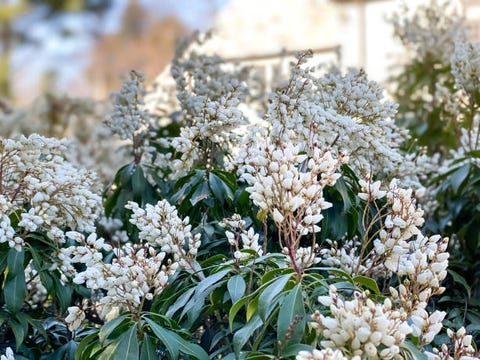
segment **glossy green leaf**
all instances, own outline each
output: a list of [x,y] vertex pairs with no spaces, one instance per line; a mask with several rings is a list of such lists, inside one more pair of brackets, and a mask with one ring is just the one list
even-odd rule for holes
[[143,194],[145,191],[147,185],[148,185],[146,180],[142,169],[141,166],[136,166],[131,178],[132,184],[132,188],[133,194],[135,198],[141,198]]
[[51,355],[50,354],[49,360],[68,360],[72,359],[73,360],[75,357],[75,353],[78,346],[77,342],[75,340],[71,340],[66,343],[60,347]]
[[128,314],[124,314],[107,322],[101,327],[98,334],[99,340],[101,343],[105,343],[105,342],[111,333],[123,322],[127,319],[129,315]]
[[460,188],[467,178],[469,174],[470,170],[470,165],[471,164],[467,163],[457,169],[451,174],[449,178],[449,182],[451,185],[453,192],[457,194]]
[[191,297],[195,290],[195,288],[191,288],[187,290],[186,290],[181,296],[177,298],[175,302],[170,306],[165,314],[167,317],[171,317],[189,301]]
[[165,347],[167,351],[172,359],[177,359],[179,355],[179,350],[178,345],[174,337],[171,332],[164,328],[159,325],[152,320],[147,318],[144,319],[148,324],[155,335],[162,343]]
[[152,341],[150,336],[146,335],[142,343],[141,347],[140,356],[140,360],[158,360],[159,357],[156,352],[156,349]]
[[16,275],[24,272],[24,262],[25,254],[24,250],[20,251],[15,250],[14,248],[10,248],[8,252],[7,262],[8,270],[8,277],[12,278]]
[[14,275],[9,273],[5,281],[3,291],[5,304],[8,310],[12,313],[17,313],[23,306],[26,294],[26,286],[25,273],[22,271]]
[[7,259],[9,252],[10,251],[3,251],[5,252],[0,252],[0,273],[4,273],[3,272],[7,266]]
[[121,359],[127,359],[132,360],[139,359],[139,347],[137,333],[137,324],[132,325],[126,332],[119,336],[119,338],[111,344],[103,351],[98,360]]
[[215,285],[227,275],[232,270],[229,268],[227,268],[213,274],[204,279],[197,285],[195,293],[196,296],[202,293],[210,287]]
[[267,313],[273,302],[275,297],[276,297],[284,290],[285,286],[292,276],[292,272],[291,274],[284,275],[275,280],[267,287],[263,291],[259,296],[258,307],[258,312],[261,318],[261,319],[265,320]]
[[188,175],[178,182],[180,184],[185,181],[179,190],[176,191],[174,195],[170,199],[172,203],[179,203],[185,200],[192,192],[196,188],[200,182],[204,181],[205,177],[205,172],[203,171],[197,170],[194,174]]
[[401,347],[404,351],[405,357],[406,360],[427,360],[428,358],[424,353],[419,350],[419,348],[408,341],[404,341],[401,345]]
[[233,344],[235,353],[238,358],[240,351],[247,342],[252,336],[256,329],[262,326],[263,322],[261,318],[257,315],[254,315],[247,324],[238,330],[234,335],[233,340]]
[[380,290],[377,283],[374,279],[362,275],[358,275],[353,278],[354,282],[360,284],[363,288],[363,289],[372,291],[374,294],[378,295],[380,294]]
[[194,206],[199,202],[205,199],[209,198],[211,193],[210,190],[208,183],[206,181],[202,183],[201,183],[199,187],[195,190],[190,199],[190,202],[192,206]]
[[229,328],[232,329],[234,319],[239,310],[245,307],[251,296],[247,297],[244,297],[240,299],[231,306],[230,309],[228,318],[229,320]]
[[277,340],[282,343],[282,345],[299,342],[303,336],[305,329],[305,309],[301,285],[296,285],[287,295],[280,307],[277,324]]
[[151,319],[145,318],[146,321],[154,333],[157,337],[165,346],[167,350],[173,359],[177,359],[180,351],[185,354],[190,355],[199,360],[208,360],[210,359],[208,355],[203,348],[196,344],[188,341],[184,339],[180,336],[174,332],[166,329],[157,324]]
[[245,281],[241,275],[236,275],[232,277],[231,277],[227,283],[227,287],[232,303],[234,303],[238,301],[244,294],[246,289],[246,285]]
[[40,277],[40,280],[47,290],[49,292],[53,290],[53,281],[52,277],[47,269],[42,268],[42,259],[41,254],[39,254],[33,246],[29,246],[29,251],[32,257],[33,263],[34,266]]
[[309,345],[302,344],[296,343],[298,344],[292,344],[282,350],[281,354],[282,358],[285,358],[294,357],[301,351],[307,351],[312,352],[314,348],[313,347]]
[[471,296],[471,288],[468,284],[465,278],[456,272],[450,269],[447,269],[448,274],[450,274],[455,282],[461,284],[467,292],[469,299]]
[[222,203],[226,200],[230,201],[231,203],[233,200],[233,193],[229,186],[226,185],[215,173],[211,172],[209,175],[209,185],[212,192],[217,200],[221,203]]
[[200,360],[210,360],[210,358],[203,348],[197,344],[187,341],[175,334],[176,336],[180,351],[185,354],[192,356],[197,359]]
[[17,349],[20,347],[27,334],[26,333],[24,327],[18,322],[13,319],[9,319],[8,324],[14,335]]
[[53,277],[54,287],[57,298],[59,301],[61,312],[65,312],[69,306],[70,306],[73,293],[73,290],[71,286],[62,284],[59,278],[57,277]]
[[97,343],[98,343],[98,333],[96,332],[91,334],[90,334],[83,338],[78,345],[77,350],[75,354],[75,360],[81,360],[90,358],[90,348],[92,344]]

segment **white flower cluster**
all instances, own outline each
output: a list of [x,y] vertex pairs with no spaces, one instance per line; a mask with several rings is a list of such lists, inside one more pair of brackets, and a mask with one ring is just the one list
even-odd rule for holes
[[9,347],[7,347],[6,350],[5,355],[1,355],[0,358],[0,360],[15,360],[15,357],[13,352],[11,348]]
[[400,299],[405,310],[410,314],[418,308],[425,308],[429,298],[433,295],[441,294],[445,290],[439,283],[446,277],[449,255],[447,251],[448,239],[436,234],[429,237],[422,235],[419,227],[424,224],[423,211],[415,207],[415,200],[412,195],[412,190],[400,189],[396,182],[392,180],[387,195],[387,202],[389,210],[383,223],[384,227],[379,233],[379,238],[374,240],[374,252],[384,267],[404,280],[400,287]]
[[[440,332],[443,326],[442,322],[447,314],[442,311],[435,311],[430,314],[423,308],[419,307],[415,309],[411,317],[410,316],[412,330],[412,334],[417,337],[421,340],[421,345],[423,345],[431,343],[436,335]],[[400,288],[401,292],[404,288],[401,284]],[[404,291],[404,296],[406,293]]]
[[323,339],[320,343],[322,347],[341,350],[343,354],[348,354],[352,357],[356,356],[363,359],[403,359],[400,355],[400,346],[412,331],[407,322],[407,317],[405,313],[394,309],[390,300],[386,298],[383,303],[376,303],[369,298],[367,293],[355,292],[352,300],[345,300],[338,293],[335,287],[331,284],[328,296],[320,296],[319,301],[330,309],[330,316],[324,316],[317,310],[312,316],[312,321],[311,325],[321,333]]
[[376,82],[368,80],[366,73],[360,69],[351,69],[344,75],[336,68],[332,68],[320,78],[312,78],[313,82],[316,87],[322,103],[325,109],[332,109],[340,115],[350,116],[358,122],[363,123],[369,123],[389,119],[393,119],[397,111],[398,104],[390,101],[384,101],[384,90],[380,88]]
[[356,238],[351,240],[345,241],[340,245],[337,241],[333,241],[329,239],[326,240],[327,247],[320,249],[321,262],[323,266],[338,268],[343,270],[350,274],[367,274],[371,266],[371,259],[366,259],[362,261],[358,255],[358,250],[361,246],[361,242]]
[[125,230],[121,230],[123,226],[123,222],[120,219],[108,217],[110,218],[104,217],[100,218],[97,223],[98,227],[102,230],[102,234],[106,233],[107,236],[110,242],[115,244],[128,242],[129,238],[127,233]]
[[310,158],[303,154],[299,154],[299,148],[287,142],[284,147],[276,146],[268,142],[263,146],[259,145],[252,157],[247,161],[246,168],[247,172],[241,176],[250,186],[246,189],[255,205],[259,207],[259,215],[263,218],[269,214],[272,218],[279,231],[281,247],[286,249],[291,261],[296,263],[297,268],[301,268],[311,265],[316,259],[311,250],[315,245],[314,240],[311,248],[307,248],[298,252],[300,238],[305,235],[320,232],[318,224],[323,218],[321,211],[332,206],[323,197],[323,187],[334,185],[340,174],[336,171],[347,160],[346,156],[340,155],[339,159],[334,159],[331,153],[322,151],[317,148],[313,149],[313,154]]
[[[321,350],[315,349],[311,352],[309,351],[300,351],[296,357],[296,360],[347,360],[348,358],[344,356],[340,350],[334,350],[330,349],[323,349]],[[358,360],[360,359],[357,355],[351,358],[354,360]]]
[[163,252],[172,254],[175,261],[181,266],[185,268],[193,268],[191,261],[196,257],[198,249],[201,245],[200,234],[192,234],[188,216],[182,220],[178,215],[177,209],[165,200],[161,200],[155,205],[147,204],[145,209],[140,208],[138,204],[134,202],[129,202],[126,207],[133,212],[130,221],[133,224],[140,230],[139,235],[139,239],[146,242],[150,246],[158,248]]
[[455,50],[451,58],[451,72],[455,80],[455,84],[458,89],[462,89],[471,94],[477,92],[480,86],[480,44],[466,41],[457,41],[455,44]]
[[62,265],[62,270],[75,271],[72,265],[76,263],[86,264],[85,271],[73,273],[73,281],[78,284],[84,284],[88,288],[95,291],[101,290],[106,293],[99,301],[98,306],[101,310],[100,317],[105,318],[111,312],[116,310],[133,312],[140,311],[144,301],[152,299],[154,295],[159,294],[168,283],[168,279],[176,270],[179,264],[166,261],[166,266],[163,262],[166,256],[166,252],[157,252],[152,246],[132,245],[127,244],[113,250],[115,256],[111,263],[105,263],[102,251],[111,251],[112,247],[104,242],[103,238],[97,239],[94,233],[85,238],[81,233],[71,232],[67,235],[81,244],[62,249],[60,258],[69,265]]
[[[439,235],[425,236],[421,233],[420,228],[424,222],[422,210],[417,208],[412,190],[400,188],[394,179],[387,190],[383,190],[380,182],[373,182],[368,179],[360,181],[363,193],[358,194],[360,198],[368,202],[374,202],[380,199],[386,198],[386,204],[381,208],[375,203],[379,213],[371,221],[381,223],[381,229],[377,232],[378,236],[373,241],[373,249],[366,254],[366,245],[371,241],[365,237],[361,242],[356,239],[346,243],[346,247],[339,248],[335,242],[327,242],[332,246],[321,251],[323,264],[330,266],[337,266],[352,274],[361,274],[369,276],[380,277],[396,275],[399,281],[397,288],[390,287],[391,300],[411,323],[411,329],[414,336],[418,337],[423,345],[431,343],[442,327],[442,323],[445,313],[438,311],[430,313],[426,310],[429,299],[434,295],[441,294],[445,289],[439,285],[446,278],[449,254],[447,251],[448,239]],[[368,228],[372,225],[364,224]]]
[[34,133],[59,139],[65,137],[69,139],[68,148],[64,154],[66,159],[77,168],[86,168],[96,172],[103,184],[107,184],[115,176],[115,170],[126,163],[127,153],[119,150],[120,141],[113,137],[111,131],[100,123],[106,109],[105,103],[88,98],[77,98],[64,95],[55,95],[48,93],[41,96],[25,107],[15,108],[12,112],[4,114],[0,113],[0,137],[13,138],[21,134],[27,136]]
[[197,53],[194,48],[203,42],[195,36],[177,49],[176,56],[172,64],[171,73],[176,82],[178,100],[182,109],[182,116],[185,124],[180,130],[180,136],[168,140],[162,139],[162,146],[175,149],[175,153],[160,154],[156,156],[155,163],[161,170],[169,172],[171,177],[178,178],[188,173],[199,162],[205,163],[208,168],[223,164],[232,147],[239,142],[240,136],[235,131],[242,125],[248,123],[238,105],[245,99],[246,89],[240,72],[227,70],[223,59],[218,56],[213,56]]
[[[20,251],[24,245],[24,239],[28,232],[44,231],[51,240],[59,243],[64,242],[64,233],[62,229],[68,228],[79,231],[95,231],[94,223],[102,209],[100,196],[93,192],[98,188],[98,182],[94,174],[82,169],[77,169],[65,160],[63,156],[66,150],[65,142],[33,134],[28,137],[21,136],[17,139],[0,139],[0,243],[8,242],[10,246]],[[14,213],[18,214],[19,220],[17,227],[13,228],[9,216]]]
[[[84,284],[88,288],[95,291],[99,290],[106,293],[99,301],[102,319],[113,312],[128,310],[132,312],[141,311],[144,301],[153,299],[155,295],[159,294],[168,283],[169,278],[180,267],[193,268],[192,262],[195,258],[200,244],[200,234],[193,235],[187,218],[182,219],[178,217],[177,210],[163,199],[155,205],[147,205],[145,209],[141,209],[135,202],[131,202],[126,206],[133,211],[130,221],[140,230],[139,237],[141,244],[119,244],[114,248],[93,233],[86,238],[79,232],[68,232],[67,236],[76,241],[77,245],[61,249],[58,257],[61,261],[60,270],[78,284]],[[115,255],[111,263],[106,263],[103,253],[112,251]],[[85,269],[79,273],[74,267],[76,263],[85,264]],[[174,259],[168,257],[169,253]]]
[[246,223],[239,214],[234,214],[229,218],[223,219],[219,225],[230,230],[225,230],[225,234],[230,245],[234,247],[234,256],[236,259],[241,260],[249,258],[249,254],[240,250],[244,249],[250,249],[256,252],[259,256],[263,255],[263,251],[258,242],[259,238],[259,234],[255,232],[252,227],[246,230]]
[[446,344],[442,344],[440,349],[434,348],[432,352],[426,352],[428,360],[452,360],[456,359],[461,360],[476,360],[480,359],[480,354],[476,352],[472,344],[472,335],[467,335],[465,328],[461,327],[460,329],[455,332],[451,329],[447,329],[447,334],[451,341],[450,347]]
[[[301,151],[309,153],[313,147],[331,150],[335,155],[345,151],[350,157],[349,166],[361,174],[365,175],[373,172],[379,176],[397,176],[406,177],[404,173],[398,173],[398,165],[409,161],[400,149],[408,137],[407,132],[397,127],[392,120],[396,112],[397,105],[383,99],[383,90],[374,82],[370,81],[362,70],[351,70],[344,75],[334,68],[322,76],[315,76],[309,68],[296,67],[292,71],[292,75],[287,86],[279,90],[272,100],[267,113],[267,119],[271,124],[271,138],[284,142],[291,142],[299,146]],[[409,176],[414,177],[410,170]]]
[[68,307],[68,314],[64,321],[68,324],[68,329],[73,332],[74,331],[79,328],[81,324],[84,320],[86,316],[83,310],[76,306],[70,306],[72,307]]
[[124,82],[119,93],[114,93],[112,101],[113,103],[113,112],[105,121],[106,125],[123,140],[128,140],[133,141],[146,131],[150,125],[150,116],[148,112],[143,109],[144,103],[145,89],[143,88],[144,76],[143,74],[132,70],[130,73],[130,79]]
[[412,53],[412,57],[415,61],[429,63],[439,61],[442,63],[448,63],[451,55],[454,51],[455,41],[465,38],[465,31],[462,25],[462,20],[453,2],[444,0],[431,0],[427,3],[415,7],[415,11],[410,10],[405,2],[399,12],[393,15],[390,20],[394,27],[395,34]]

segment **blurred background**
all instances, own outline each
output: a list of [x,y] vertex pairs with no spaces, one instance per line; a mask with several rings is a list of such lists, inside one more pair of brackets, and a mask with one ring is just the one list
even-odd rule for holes
[[[261,62],[268,71],[268,61],[310,47],[326,61],[335,61],[345,66],[363,67],[371,78],[380,82],[388,76],[392,65],[401,61],[399,46],[393,39],[393,28],[385,21],[398,7],[401,2],[394,0],[0,0],[0,98],[15,106],[27,104],[40,95],[50,94],[76,96],[86,96],[99,100],[107,99],[111,92],[119,89],[122,79],[131,68],[145,72],[147,81],[152,82],[165,68],[173,56],[176,40],[195,30],[205,31],[212,28],[215,32],[214,50],[231,61]],[[479,39],[480,0],[452,0],[466,17],[472,39]],[[426,0],[408,0],[407,5],[413,6]]]

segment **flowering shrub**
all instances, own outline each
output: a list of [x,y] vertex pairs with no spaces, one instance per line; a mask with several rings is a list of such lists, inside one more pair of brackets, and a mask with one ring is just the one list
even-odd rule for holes
[[[2,279],[0,342],[5,358],[120,359],[192,358],[197,359],[472,359],[479,358],[472,332],[476,328],[450,318],[460,307],[443,308],[446,298],[450,259],[461,253],[447,236],[455,240],[464,235],[446,231],[453,225],[435,226],[435,215],[443,210],[442,197],[467,188],[478,165],[472,148],[465,149],[459,162],[447,158],[449,151],[432,158],[425,149],[406,152],[412,135],[394,123],[397,104],[384,100],[383,91],[361,71],[332,69],[320,72],[307,66],[308,52],[299,55],[289,78],[269,95],[251,97],[248,72],[224,63],[220,57],[201,53],[201,40],[182,44],[171,67],[177,86],[178,107],[170,108],[170,117],[157,118],[147,110],[142,75],[134,71],[113,100],[113,112],[104,122],[132,148],[132,162],[120,168],[101,198],[95,176],[65,160],[65,142],[36,136],[0,140],[0,267]],[[456,89],[449,104],[457,104],[463,117],[458,123],[478,126],[475,116],[456,103],[459,96],[475,105],[475,46],[457,42],[451,66]],[[434,185],[422,182],[433,172],[438,159],[448,168]],[[468,127],[463,127],[458,144],[476,141]],[[407,35],[407,39],[426,40],[426,36]],[[423,57],[431,56],[416,48]]]
[[[430,232],[438,232],[450,235],[449,250],[451,255],[447,281],[446,292],[440,302],[447,309],[455,304],[464,303],[465,307],[448,313],[447,323],[456,327],[471,323],[467,328],[475,331],[480,315],[478,284],[478,260],[480,239],[478,229],[480,214],[478,206],[479,196],[479,140],[478,51],[479,45],[468,40],[463,21],[449,1],[436,1],[427,6],[423,6],[415,10],[407,9],[394,22],[396,32],[402,41],[413,53],[402,70],[403,75],[396,79],[395,96],[400,103],[398,121],[409,128],[422,147],[421,151],[433,154],[429,167],[430,179],[427,184],[427,195],[423,202],[426,212],[426,229]],[[433,40],[435,46],[430,46]]]

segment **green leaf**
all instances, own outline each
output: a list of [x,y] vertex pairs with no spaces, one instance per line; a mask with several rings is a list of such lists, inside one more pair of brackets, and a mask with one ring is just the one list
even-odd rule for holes
[[287,295],[280,307],[277,324],[277,340],[284,345],[291,343],[296,343],[300,341],[303,336],[305,329],[305,310],[301,285],[296,285]]
[[177,359],[179,356],[179,349],[176,342],[174,337],[173,337],[171,332],[164,328],[159,325],[152,320],[147,318],[144,319],[148,324],[155,335],[163,344],[166,348],[172,359]]
[[472,150],[467,152],[464,154],[475,158],[480,158],[480,150]]
[[42,259],[41,257],[33,246],[29,246],[29,251],[32,256],[33,264],[40,277],[40,280],[47,290],[49,293],[53,288],[53,281],[51,275],[50,277],[50,272],[42,267]]
[[273,283],[266,287],[259,297],[258,312],[261,318],[265,320],[268,310],[272,304],[274,299],[285,287],[285,286],[290,279],[293,273],[289,273],[291,274],[284,275],[277,279],[273,281]]
[[180,351],[185,354],[190,355],[200,360],[210,360],[210,358],[203,348],[197,344],[192,343],[185,340],[176,334],[173,334],[176,336]]
[[194,206],[199,202],[210,197],[211,193],[207,181],[204,181],[195,191],[190,199],[190,202],[192,206]]
[[187,290],[170,306],[165,314],[167,317],[171,317],[189,301],[192,295],[195,290],[195,288],[191,288]]
[[454,281],[455,282],[460,284],[464,287],[467,292],[469,299],[471,296],[471,288],[468,284],[465,278],[456,272],[450,269],[447,269],[447,271],[452,277]]
[[405,359],[408,360],[427,360],[428,358],[425,354],[420,351],[419,348],[408,341],[405,341],[399,346],[403,349],[406,356]]
[[138,199],[142,197],[142,195],[144,192],[147,184],[141,166],[136,166],[131,178],[132,183],[132,187],[134,198]]
[[105,323],[100,329],[98,335],[100,343],[105,343],[106,340],[113,331],[128,317],[128,314],[124,314],[120,316]]
[[244,294],[246,289],[246,285],[245,281],[241,275],[236,275],[232,277],[228,280],[227,287],[232,303],[233,303],[237,302]]
[[251,297],[252,296],[247,296],[249,297],[244,297],[235,302],[230,309],[228,319],[229,317],[229,328],[232,329],[234,319],[239,310],[244,307]]
[[299,343],[295,344],[292,344],[283,350],[281,354],[283,358],[294,357],[301,351],[307,351],[311,352],[315,349],[312,346],[303,344],[297,344]]
[[237,176],[233,173],[226,171],[217,170],[213,170],[212,173],[213,173],[221,179],[232,191],[236,191],[237,189]]
[[73,290],[71,286],[62,284],[59,278],[55,276],[53,277],[52,278],[54,283],[54,287],[57,298],[59,300],[60,308],[61,312],[65,312],[69,306],[70,306],[73,292]]
[[203,348],[196,344],[190,342],[184,339],[176,333],[166,329],[162,327],[157,324],[151,319],[145,318],[146,322],[147,322],[154,333],[165,346],[167,350],[173,359],[177,359],[179,355],[179,352],[192,356],[200,360],[210,360],[208,355]]
[[353,278],[354,282],[359,284],[365,289],[369,289],[367,290],[373,291],[374,294],[379,295],[380,295],[380,290],[377,283],[374,279],[362,275],[358,275]]
[[348,189],[346,185],[345,181],[346,180],[342,177],[337,180],[334,187],[337,190],[341,197],[343,202],[343,211],[344,213],[348,211],[351,208],[352,204],[351,200],[349,196]]
[[87,359],[91,358],[90,353],[90,348],[93,343],[98,343],[98,334],[99,333],[95,332],[93,333],[88,335],[84,338],[81,341],[78,345],[77,350],[75,354],[75,360],[80,360]]
[[254,315],[247,324],[240,329],[234,334],[233,341],[234,350],[237,357],[239,356],[240,351],[250,338],[253,334],[263,323],[262,319],[258,315]]
[[471,164],[467,163],[457,169],[451,174],[449,178],[449,182],[454,192],[454,193],[458,193],[459,189],[468,177],[470,170],[470,165]]
[[0,273],[4,273],[3,272],[7,266],[7,259],[9,252],[10,251],[0,252]]
[[151,336],[146,335],[144,338],[141,348],[140,356],[140,360],[158,360],[159,357],[156,352],[156,349],[150,337]]
[[118,338],[115,342],[111,344],[103,351],[98,360],[121,359],[133,359],[131,360],[139,359],[139,347],[137,333],[137,324],[135,324],[130,328]]
[[26,286],[25,273],[22,271],[15,275],[9,272],[5,282],[3,291],[5,303],[8,310],[13,313],[17,313],[23,306],[26,294]]
[[177,182],[179,185],[182,181],[186,181],[182,186],[170,199],[172,203],[178,203],[183,201],[192,191],[204,178],[205,172],[198,170],[192,175],[188,175]]
[[234,201],[233,200],[233,193],[229,186],[226,185],[217,175],[212,172],[209,175],[209,185],[212,192],[217,200],[222,203],[226,200],[230,202]]
[[24,339],[25,339],[26,333],[23,326],[18,322],[13,319],[9,319],[8,324],[14,334],[15,339],[16,343],[16,348],[18,349],[21,345],[22,344]]
[[198,295],[202,293],[210,287],[216,284],[228,274],[231,270],[232,269],[229,268],[222,270],[211,275],[201,281],[198,284],[196,288],[195,295]]
[[75,357],[75,353],[78,345],[76,341],[75,340],[71,340],[66,343],[60,347],[51,355],[50,355],[49,359],[54,360],[58,359],[59,360],[63,360],[74,359]]
[[20,273],[24,273],[24,266],[23,266],[25,254],[24,250],[20,251],[20,252],[14,249],[15,248],[10,248],[8,253],[7,262],[9,277],[13,278],[16,275]]

